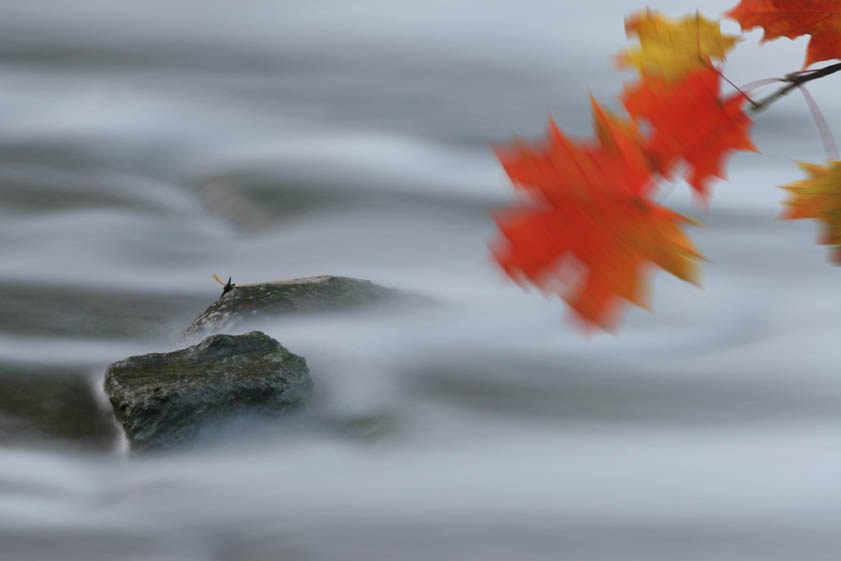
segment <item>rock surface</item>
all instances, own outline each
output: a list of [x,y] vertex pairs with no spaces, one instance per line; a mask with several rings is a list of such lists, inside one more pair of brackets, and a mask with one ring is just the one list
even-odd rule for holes
[[239,285],[224,294],[201,314],[186,330],[185,337],[189,339],[205,334],[227,331],[242,321],[286,313],[341,310],[373,304],[398,297],[398,291],[380,286],[366,280],[337,276],[325,275],[264,283]]
[[214,335],[191,347],[170,353],[155,353],[133,357],[111,364],[105,373],[105,389],[117,419],[122,425],[134,451],[169,448],[194,439],[204,428],[239,414],[274,414],[303,404],[311,394],[313,385],[304,358],[293,354],[264,333],[255,331],[241,336]]

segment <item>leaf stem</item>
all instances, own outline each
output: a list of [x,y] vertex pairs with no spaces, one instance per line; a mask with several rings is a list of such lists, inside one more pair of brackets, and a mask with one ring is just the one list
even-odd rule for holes
[[818,126],[826,155],[828,160],[836,160],[841,159],[839,155],[838,146],[820,109],[816,102],[804,85],[800,84],[799,88],[805,99],[811,111],[816,124]]

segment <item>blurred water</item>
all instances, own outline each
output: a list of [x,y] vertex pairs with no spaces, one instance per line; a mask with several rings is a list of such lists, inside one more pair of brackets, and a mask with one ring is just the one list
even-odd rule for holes
[[[1,560],[557,560],[834,560],[841,545],[839,327],[841,308],[840,272],[827,264],[811,224],[776,221],[781,184],[799,177],[792,159],[823,160],[819,136],[801,99],[787,97],[758,121],[753,137],[764,154],[736,156],[707,213],[690,206],[686,186],[678,185],[667,202],[709,225],[691,233],[708,259],[702,291],[660,274],[654,281],[654,314],[631,310],[617,335],[582,336],[562,321],[563,305],[507,283],[489,261],[486,245],[494,230],[489,213],[510,199],[510,188],[487,144],[540,135],[549,111],[566,131],[589,134],[588,90],[610,106],[628,74],[615,74],[608,57],[624,46],[622,17],[641,6],[632,2],[389,2],[289,1],[112,3],[100,0],[6,2],[0,28],[0,548]],[[219,294],[211,272],[245,283],[324,273],[356,276],[431,297],[435,306],[278,320],[259,326],[308,360],[319,393],[311,411],[281,426],[242,424],[216,443],[164,457],[129,458],[100,390],[104,366],[127,355],[176,348],[183,328]],[[730,59],[727,74],[739,84],[800,68],[805,41],[757,44],[754,32]],[[812,89],[837,134],[841,105],[830,82]],[[732,3],[671,1],[666,12],[719,14]]]

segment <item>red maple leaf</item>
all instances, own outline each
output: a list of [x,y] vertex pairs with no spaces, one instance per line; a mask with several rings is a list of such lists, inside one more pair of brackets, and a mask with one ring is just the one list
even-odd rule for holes
[[689,220],[643,198],[653,187],[653,175],[642,147],[643,138],[632,122],[618,120],[593,103],[598,143],[577,144],[567,139],[550,120],[548,143],[532,146],[519,141],[512,150],[497,152],[510,179],[528,196],[530,205],[499,213],[496,220],[503,237],[492,248],[493,256],[507,274],[518,281],[525,281],[562,296],[582,321],[608,329],[614,325],[623,301],[645,306],[645,285],[643,273],[653,263],[683,279],[692,281],[696,278],[698,253],[678,225]]
[[659,78],[650,78],[626,88],[623,97],[624,105],[632,117],[647,121],[653,130],[644,148],[653,168],[667,179],[681,160],[689,166],[687,181],[704,201],[708,195],[708,184],[712,177],[724,177],[723,160],[731,150],[757,150],[747,135],[751,122],[742,109],[745,98],[739,93],[723,99],[719,95],[719,75],[714,69],[704,68],[695,71],[679,82],[671,85]]
[[649,163],[639,147],[642,136],[633,122],[619,120],[592,101],[595,125],[598,141],[576,143],[567,138],[550,118],[547,145],[533,146],[519,140],[512,148],[495,150],[503,166],[514,184],[535,200],[544,200],[553,204],[567,204],[570,198],[591,200],[597,198],[648,194],[654,185]]
[[804,68],[815,62],[841,58],[841,0],[742,0],[736,7],[729,11],[725,15],[739,22],[744,31],[760,26],[764,29],[763,42],[780,37],[795,38],[804,35],[811,35]]
[[648,303],[644,273],[652,263],[684,280],[695,282],[698,276],[697,260],[702,258],[680,228],[681,223],[692,221],[656,204],[640,199],[624,199],[596,208],[584,208],[573,206],[517,209],[501,214],[495,218],[504,239],[493,247],[494,257],[508,275],[517,280],[527,280],[545,291],[559,294],[585,323],[594,324],[606,329],[615,325],[623,300],[645,308]]

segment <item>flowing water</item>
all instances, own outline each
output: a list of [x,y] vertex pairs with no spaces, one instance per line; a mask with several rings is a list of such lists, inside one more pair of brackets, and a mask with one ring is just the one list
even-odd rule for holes
[[[542,134],[547,113],[574,135],[590,135],[588,90],[611,107],[628,73],[616,74],[609,57],[625,46],[623,16],[642,6],[634,2],[398,1],[167,1],[5,2],[0,32],[0,559],[4,561],[508,560],[836,560],[841,546],[841,367],[841,272],[828,264],[811,223],[777,221],[781,184],[800,177],[791,159],[824,159],[817,130],[803,101],[793,93],[759,118],[752,134],[763,155],[738,154],[728,166],[729,182],[716,185],[709,211],[693,206],[685,184],[677,184],[666,202],[708,224],[690,232],[707,258],[702,290],[661,274],[653,276],[652,313],[631,309],[617,334],[584,336],[564,321],[563,304],[507,282],[488,257],[493,212],[513,196],[489,145]],[[184,327],[220,294],[211,273],[248,283],[326,273],[356,276],[427,297],[429,306],[286,318],[259,326],[308,361],[318,392],[309,411],[282,424],[240,424],[211,442],[165,456],[131,457],[100,387],[106,365],[130,355],[178,348]],[[759,47],[755,31],[729,59],[727,73],[739,84],[800,68],[805,42],[782,40]],[[833,76],[811,89],[836,134],[841,108]],[[718,14],[732,3],[671,1],[667,12]]]

